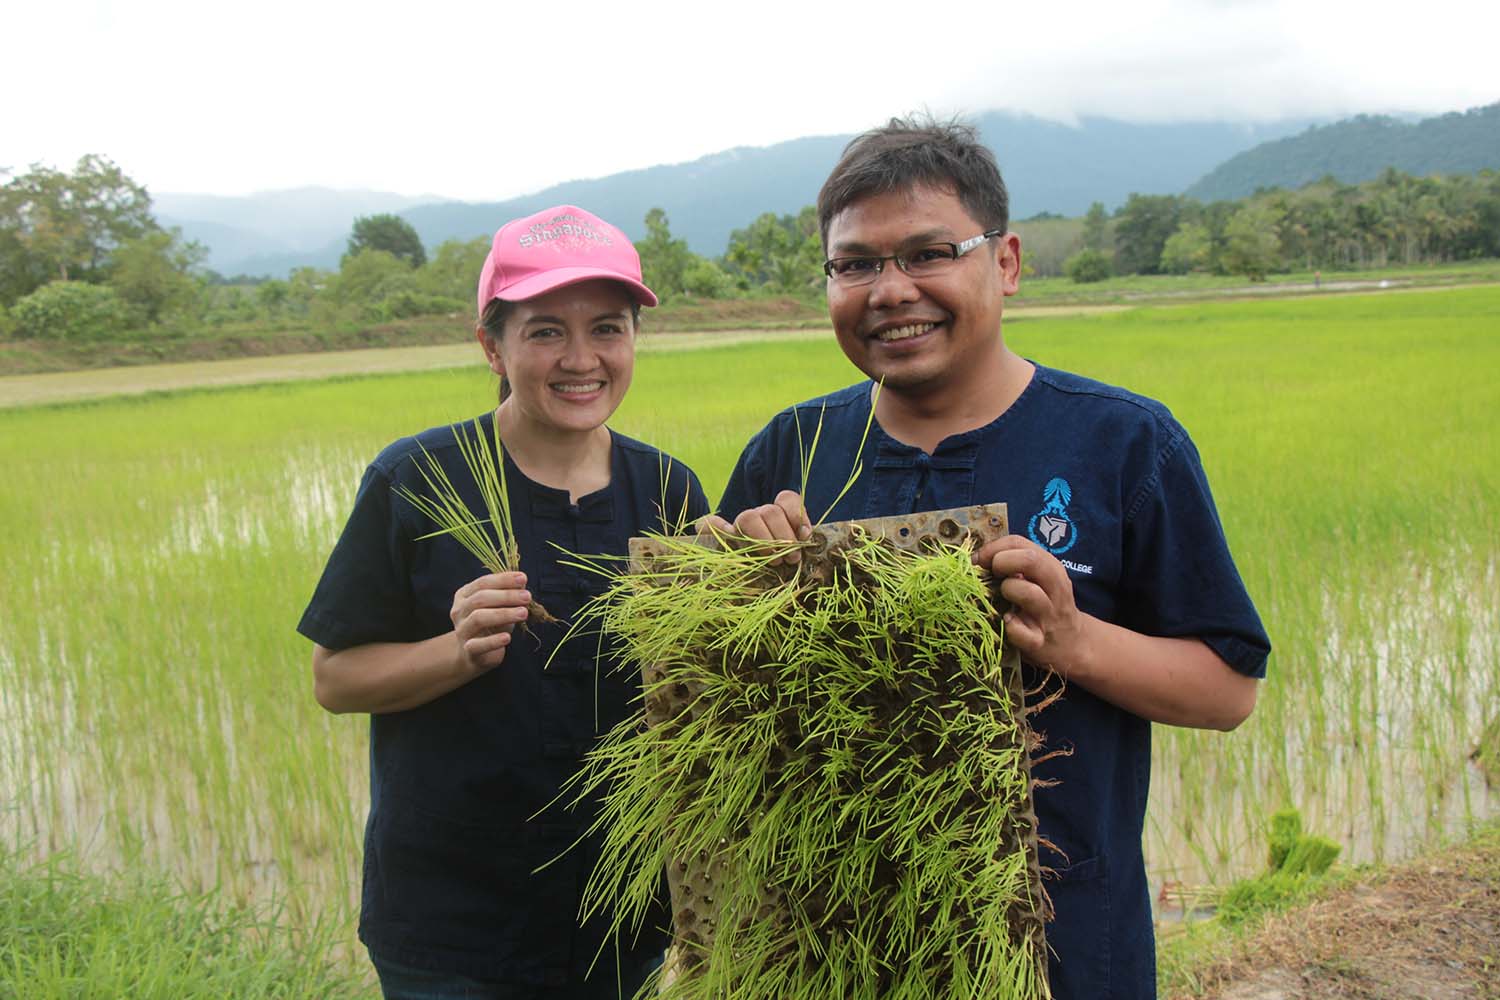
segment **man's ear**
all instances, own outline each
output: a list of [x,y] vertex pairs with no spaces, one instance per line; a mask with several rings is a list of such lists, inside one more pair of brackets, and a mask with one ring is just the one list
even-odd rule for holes
[[487,362],[492,372],[498,376],[504,377],[505,372],[503,363],[496,338],[490,334],[481,326],[477,326],[475,332],[476,339],[485,353]]
[[1003,294],[1008,296],[1016,293],[1019,289],[1022,263],[1020,236],[1013,232],[1007,232],[998,238],[997,261],[1001,274]]

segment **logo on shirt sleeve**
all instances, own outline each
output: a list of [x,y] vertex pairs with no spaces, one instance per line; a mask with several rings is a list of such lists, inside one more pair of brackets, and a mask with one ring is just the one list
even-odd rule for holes
[[1060,555],[1072,549],[1078,538],[1076,526],[1066,510],[1072,499],[1072,491],[1067,481],[1061,478],[1053,478],[1046,485],[1043,492],[1044,505],[1041,510],[1032,516],[1027,527],[1027,533],[1030,539],[1054,555]]

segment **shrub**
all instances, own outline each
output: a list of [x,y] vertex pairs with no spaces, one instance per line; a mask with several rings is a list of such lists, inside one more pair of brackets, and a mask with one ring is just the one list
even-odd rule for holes
[[128,322],[128,308],[112,288],[76,281],[54,281],[17,301],[11,311],[18,337],[27,339],[80,341],[101,339],[117,334]]
[[1103,252],[1093,249],[1083,249],[1066,260],[1064,264],[1064,272],[1074,283],[1092,283],[1102,281],[1111,275],[1111,266],[1108,258]]

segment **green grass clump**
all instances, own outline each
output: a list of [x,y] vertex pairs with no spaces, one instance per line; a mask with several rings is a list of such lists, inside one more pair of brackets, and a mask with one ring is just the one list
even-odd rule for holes
[[1028,758],[1034,746],[1006,671],[993,607],[965,546],[922,555],[853,529],[824,553],[783,574],[767,568],[776,550],[724,550],[658,537],[663,551],[617,581],[592,611],[644,673],[647,692],[642,712],[615,729],[592,754],[580,781],[585,794],[600,796],[604,849],[584,901],[588,911],[614,911],[622,934],[645,918],[666,870],[672,883],[678,974],[663,989],[666,998],[735,997],[824,998],[1046,997],[1045,905],[1037,867]]
[[1272,815],[1268,831],[1269,869],[1257,877],[1237,881],[1226,890],[1219,904],[1216,919],[1227,925],[1243,924],[1268,912],[1278,911],[1309,897],[1320,888],[1324,877],[1342,850],[1342,846],[1328,838],[1304,833],[1300,811],[1286,807]]
[[293,936],[269,914],[227,905],[214,893],[185,893],[148,879],[113,880],[77,873],[63,856],[29,867],[15,854],[0,849],[0,998],[7,1000],[103,1000],[210,1000],[262,1000],[316,997],[334,1000],[366,996],[354,973],[330,959],[336,926],[327,925]]

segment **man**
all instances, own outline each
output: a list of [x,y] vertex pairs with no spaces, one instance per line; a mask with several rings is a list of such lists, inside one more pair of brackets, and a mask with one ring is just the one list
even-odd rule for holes
[[[1005,616],[1006,635],[1026,661],[1027,687],[1063,685],[1063,696],[1032,718],[1048,749],[1066,752],[1037,767],[1036,805],[1055,920],[1048,926],[1053,990],[1058,998],[1154,997],[1154,944],[1141,841],[1150,770],[1150,722],[1230,730],[1250,714],[1270,644],[1230,557],[1196,450],[1164,406],[1124,390],[1034,364],[1009,350],[1002,335],[1003,301],[1019,289],[1020,240],[1008,230],[1007,194],[992,156],[967,126],[895,120],[852,141],[819,195],[829,310],[840,346],[869,380],[780,414],[745,447],[718,508],[742,534],[761,539],[805,539],[812,519],[845,520],[1004,501],[1016,533],[985,545],[975,555],[1013,607]],[[802,483],[801,457],[821,419],[815,466]],[[857,457],[863,471],[846,494],[838,496]]]

